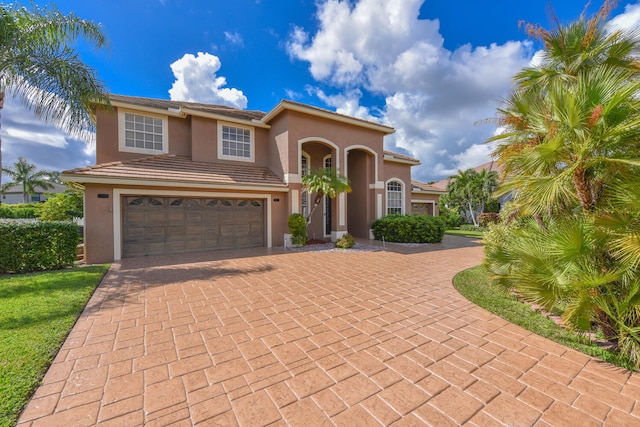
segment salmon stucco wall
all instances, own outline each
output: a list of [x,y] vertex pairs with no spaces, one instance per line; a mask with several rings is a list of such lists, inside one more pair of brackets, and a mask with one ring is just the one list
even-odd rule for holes
[[[99,124],[96,134],[96,162],[97,164],[128,160],[150,156],[148,154],[119,151],[118,108],[111,111],[100,109],[96,110],[96,120]],[[191,148],[191,116],[185,119],[173,117],[165,117],[168,122],[168,154],[190,157],[192,155]]]
[[113,193],[112,188],[103,185],[87,184],[85,188],[84,197],[85,214],[84,237],[85,262],[88,264],[94,264],[112,262],[114,253],[113,218]]
[[390,161],[384,161],[384,177],[383,181],[385,185],[383,211],[386,216],[386,184],[389,180],[394,179],[400,180],[403,184],[403,188],[404,192],[403,197],[403,205],[404,203],[403,213],[407,214],[411,213],[411,169],[408,164]]

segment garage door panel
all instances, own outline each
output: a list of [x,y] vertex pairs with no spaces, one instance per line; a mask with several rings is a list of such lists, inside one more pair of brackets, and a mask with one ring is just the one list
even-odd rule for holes
[[127,221],[131,224],[144,224],[146,221],[146,215],[145,211],[135,211],[131,210],[127,212],[126,217]]
[[166,243],[163,241],[159,242],[147,242],[146,245],[146,252],[147,252],[151,254],[161,254],[165,253],[165,249]]
[[166,237],[167,241],[183,241],[184,239],[184,232],[183,227],[178,227],[175,226],[171,227],[167,227],[166,230]]
[[123,198],[123,253],[125,257],[189,252],[205,250],[238,248],[264,245],[264,201],[249,199],[190,198],[170,197],[128,196]]
[[165,220],[165,214],[164,210],[160,211],[151,210],[146,212],[146,216],[144,221],[146,225],[151,223],[151,224],[155,223],[160,224],[164,224]]
[[183,223],[186,219],[187,218],[186,213],[184,210],[176,210],[170,209],[167,214],[167,218],[170,222],[174,222]]
[[186,250],[190,252],[197,251],[205,249],[204,245],[203,244],[202,239],[198,239],[200,240],[187,241],[185,245]]
[[224,224],[220,224],[220,233],[221,237],[225,237],[232,236],[235,234],[235,230],[236,226],[232,224],[228,225]]
[[144,239],[145,233],[145,228],[143,227],[130,227],[128,230],[127,240],[130,241],[134,242],[140,239]]
[[165,244],[165,253],[180,253],[185,251],[186,247],[186,243],[183,239],[182,241],[167,241]]
[[249,212],[245,211],[238,210],[234,213],[235,218],[233,222],[241,224],[249,221],[251,217]]
[[149,227],[145,227],[145,238],[160,239],[165,239],[167,236],[167,228],[163,226],[147,226]]
[[145,245],[142,243],[128,243],[126,247],[128,248],[129,256],[140,256],[145,254]]

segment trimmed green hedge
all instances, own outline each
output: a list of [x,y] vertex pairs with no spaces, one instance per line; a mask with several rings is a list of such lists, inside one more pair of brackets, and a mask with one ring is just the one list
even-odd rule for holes
[[79,228],[76,224],[69,222],[30,222],[9,221],[0,223],[0,273],[22,273],[43,270],[59,269],[67,265],[72,265],[77,258],[76,249],[80,239]]
[[6,204],[4,203],[0,205],[0,218],[17,219],[33,219],[38,217],[40,210],[41,205],[33,203],[23,204]]
[[419,215],[390,215],[373,221],[372,224],[373,235],[376,240],[383,240],[391,242],[410,243],[438,243],[442,241],[445,229],[445,223],[440,217],[436,217]]

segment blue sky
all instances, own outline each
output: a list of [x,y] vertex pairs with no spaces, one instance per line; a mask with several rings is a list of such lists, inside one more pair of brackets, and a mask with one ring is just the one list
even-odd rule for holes
[[[540,46],[528,39],[519,25],[520,20],[549,27],[549,1],[543,0],[516,1],[368,0],[128,0],[93,1],[57,0],[58,9],[101,24],[111,43],[108,49],[97,52],[79,45],[84,61],[94,67],[110,92],[127,95],[225,104],[267,112],[284,98],[395,126],[397,132],[385,140],[385,148],[419,158],[423,164],[413,169],[414,178],[424,181],[438,180],[487,161],[492,148],[482,142],[497,131],[492,125],[477,123],[493,116],[501,98],[508,94],[513,74],[530,63]],[[44,169],[63,170],[95,163],[93,147],[65,136],[62,132],[38,121],[14,100],[8,100],[2,113],[3,165],[9,166],[21,155]],[[640,27],[640,1],[620,1],[613,14],[619,26]],[[552,5],[561,23],[576,19],[584,9],[585,1],[561,0]],[[596,1],[588,10],[594,12],[601,4]],[[50,2],[34,1],[40,6]]]

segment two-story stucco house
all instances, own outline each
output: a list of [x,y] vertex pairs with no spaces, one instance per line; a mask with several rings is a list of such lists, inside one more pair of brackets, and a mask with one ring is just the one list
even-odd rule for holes
[[301,188],[301,178],[308,170],[331,166],[350,179],[353,192],[341,194],[335,199],[325,199],[315,212],[308,229],[309,238],[333,240],[348,232],[357,237],[369,238],[371,220],[393,213],[411,213],[412,202],[427,204],[428,213],[437,215],[437,196],[421,190],[412,200],[411,167],[420,163],[417,159],[383,150],[383,138],[395,131],[391,127],[290,101],[282,101],[269,112],[249,111],[224,106],[111,95],[112,110],[97,109],[96,165],[63,172],[63,179],[82,184],[85,190],[85,256],[88,263],[107,262],[127,257],[261,246],[282,246],[287,244],[287,217],[293,213],[306,213],[310,206],[310,197]]

